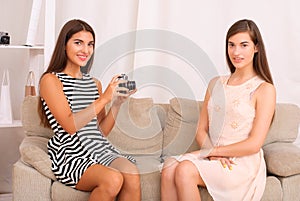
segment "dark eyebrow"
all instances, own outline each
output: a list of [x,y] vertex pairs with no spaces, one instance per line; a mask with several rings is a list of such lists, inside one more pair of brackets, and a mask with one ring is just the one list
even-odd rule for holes
[[75,37],[74,41],[77,41],[82,42],[84,41],[80,39],[76,39]]
[[[82,41],[84,40],[78,39],[74,39],[74,41],[84,42]],[[93,39],[92,41],[87,42],[89,43],[94,43]]]
[[242,41],[244,42],[241,42],[241,44],[248,44],[250,42],[246,41]]
[[[246,41],[243,41],[239,44],[248,44],[250,42]],[[234,44],[234,42],[228,41],[228,44]]]

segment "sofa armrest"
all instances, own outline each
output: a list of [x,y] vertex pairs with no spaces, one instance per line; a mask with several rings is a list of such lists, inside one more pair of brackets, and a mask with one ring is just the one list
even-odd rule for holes
[[279,176],[285,177],[293,175],[300,174],[300,148],[291,143],[276,142],[264,146],[263,149],[268,172],[269,173]]
[[19,161],[14,164],[13,169],[12,187],[13,191],[13,201],[42,201],[40,200],[47,201],[51,201],[51,186],[52,180],[44,176],[37,171],[33,168],[26,165],[23,162]]
[[47,153],[47,147],[48,139],[43,137],[33,136],[28,136],[23,139],[23,140],[19,148],[20,150],[21,157],[21,161],[37,170],[38,172],[52,180],[56,180],[56,179],[51,169],[51,161]]

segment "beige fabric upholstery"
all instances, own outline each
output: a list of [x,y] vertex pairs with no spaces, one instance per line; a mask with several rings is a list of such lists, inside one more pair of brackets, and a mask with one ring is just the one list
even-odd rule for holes
[[267,178],[266,185],[262,200],[260,201],[282,201],[283,193],[281,188],[281,184],[279,180],[276,177],[272,176],[268,176]]
[[275,115],[268,134],[266,139],[264,145],[269,144],[273,142],[294,142],[297,136],[300,118],[300,114],[299,109],[296,105],[291,104],[277,103],[276,108]]
[[167,157],[168,156],[172,156],[181,154],[190,151],[195,150],[199,148],[195,141],[195,137],[197,125],[200,109],[200,104],[199,102],[182,98],[174,98],[170,100],[170,104],[167,116],[165,127],[163,133],[164,133],[163,150],[163,156]]
[[19,161],[18,162],[14,164],[13,173],[13,200],[16,201],[51,201],[51,196],[50,198],[51,192],[51,179],[48,178],[39,173],[37,170],[26,165],[23,162]]
[[64,185],[57,181],[52,184],[52,189],[51,193],[52,201],[87,201],[89,197],[90,193],[88,192],[80,191]]
[[294,201],[299,200],[300,196],[299,190],[300,178],[300,174],[288,177],[279,177],[280,182],[281,182],[283,194],[283,201]]
[[275,174],[276,175],[285,177],[293,175],[300,174],[300,149],[293,144],[289,143],[282,143],[276,142],[278,143],[273,143],[269,144],[264,147],[265,158],[269,173]]
[[43,137],[31,136],[24,139],[20,146],[20,150],[21,156],[22,161],[32,166],[45,176],[53,180],[57,180],[56,179],[51,169],[51,161],[47,153],[47,147],[48,139]]
[[153,100],[150,98],[137,99],[131,98],[124,103],[121,107],[118,115],[116,121],[115,125],[108,138],[112,143],[115,146],[124,153],[131,154],[148,154],[160,156],[161,152],[162,142],[162,130],[159,118],[158,117],[156,109],[153,104]]
[[[262,200],[260,201],[282,201],[283,194],[281,188],[281,184],[279,180],[275,177],[274,176],[271,176],[267,177],[266,185]],[[212,197],[209,194],[206,188],[204,188],[200,187],[201,197],[202,200],[205,201],[213,201]]]
[[36,136],[45,137],[50,139],[53,135],[53,131],[49,128],[44,128],[46,127],[41,126],[40,119],[38,112],[38,104],[40,97],[38,96],[26,96],[23,102],[22,109],[22,124],[26,135],[29,136]]

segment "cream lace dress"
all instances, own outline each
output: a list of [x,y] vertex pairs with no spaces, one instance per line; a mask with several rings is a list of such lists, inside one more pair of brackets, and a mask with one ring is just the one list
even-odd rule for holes
[[[223,167],[220,162],[215,160],[209,161],[204,156],[188,154],[175,157],[179,161],[188,160],[194,163],[206,185],[209,192],[215,201],[259,201],[263,194],[266,181],[266,168],[262,149],[257,154],[234,158],[236,165],[233,165],[232,171]],[[256,76],[240,85],[236,86],[226,85],[230,76],[223,76],[219,78],[214,87],[208,104],[209,124],[209,133],[211,142],[216,146],[226,145],[241,141],[247,138],[251,130],[253,121],[255,117],[255,109],[251,102],[252,94],[263,81],[262,79]]]

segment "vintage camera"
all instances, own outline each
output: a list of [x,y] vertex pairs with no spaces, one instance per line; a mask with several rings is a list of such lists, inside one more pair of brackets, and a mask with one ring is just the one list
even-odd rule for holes
[[10,37],[7,32],[0,32],[0,44],[5,45],[9,45],[10,43]]
[[[130,90],[128,91],[134,90],[136,89],[136,85],[135,81],[130,81],[129,82],[128,77],[126,74],[122,74],[117,78],[121,80],[125,80],[126,82],[119,83],[119,87],[124,87],[128,89]],[[126,93],[126,91],[118,91],[121,93]]]

